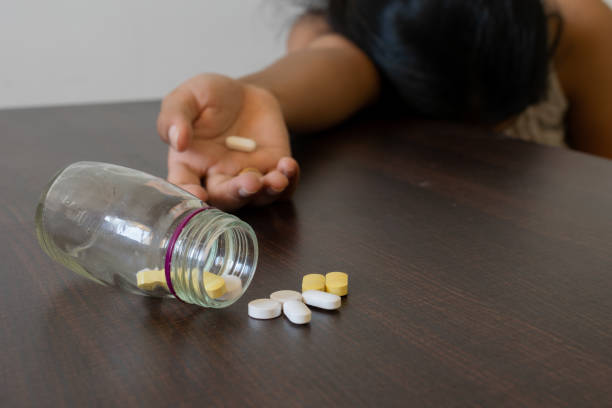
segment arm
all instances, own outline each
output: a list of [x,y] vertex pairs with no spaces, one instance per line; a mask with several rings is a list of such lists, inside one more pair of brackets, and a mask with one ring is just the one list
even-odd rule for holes
[[612,11],[600,0],[558,0],[565,23],[563,35],[555,61],[562,84],[570,102],[570,109],[568,113],[568,126],[570,143],[577,149],[594,154],[612,158]]
[[[367,57],[355,46],[340,36],[331,34],[321,20],[302,19],[295,27],[290,38],[290,52],[286,56],[262,71],[238,80],[215,74],[202,74],[186,81],[164,98],[158,118],[158,131],[161,138],[170,145],[168,157],[168,180],[180,186],[213,205],[226,210],[236,209],[247,204],[263,205],[291,194],[299,177],[299,167],[291,156],[287,126],[296,131],[314,131],[336,124],[375,99],[379,88],[377,71]],[[231,151],[224,146],[225,139],[233,134],[256,140],[257,149],[250,153]],[[257,169],[245,173],[242,169]]]
[[289,53],[278,61],[261,71],[241,79],[243,82],[263,88],[271,92],[279,101],[286,123],[291,130],[302,132],[316,131],[337,124],[376,99],[380,88],[379,77],[376,69],[368,57],[356,46],[341,36],[330,32],[321,17],[307,16],[298,20],[291,33],[288,46]]

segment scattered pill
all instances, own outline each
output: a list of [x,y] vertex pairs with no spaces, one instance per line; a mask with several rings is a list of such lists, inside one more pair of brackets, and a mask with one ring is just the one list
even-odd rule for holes
[[340,296],[333,294],[321,291],[315,290],[309,290],[302,293],[304,301],[307,305],[329,310],[333,310],[338,309],[341,305],[341,300]]
[[278,317],[281,313],[281,304],[277,301],[270,299],[257,299],[252,301],[248,305],[248,315],[253,318],[258,319],[270,319]]
[[274,292],[270,295],[270,299],[276,300],[282,304],[288,301],[293,300],[301,302],[303,301],[301,293],[296,291],[290,290],[282,290]]
[[251,301],[248,305],[248,313],[250,317],[258,319],[271,319],[279,316],[281,312],[294,324],[305,324],[311,321],[312,313],[306,305],[328,310],[335,310],[341,307],[341,296],[348,294],[348,273],[336,272],[328,272],[325,276],[321,274],[306,274],[302,280],[302,293],[291,290],[279,290],[270,294],[270,299],[258,299]]
[[310,290],[314,290],[323,291],[325,290],[325,276],[318,274],[308,274],[303,277],[302,284],[302,292]]
[[217,299],[222,301],[235,299],[241,294],[242,290],[242,282],[240,278],[236,276],[230,275],[225,275],[221,276],[225,283],[226,293]]
[[307,323],[311,321],[311,312],[309,308],[302,302],[297,300],[289,300],[283,303],[283,311],[285,315],[292,323],[297,324],[303,324]]
[[325,288],[326,292],[341,296],[347,295],[348,291],[348,274],[341,272],[330,272],[325,275]]
[[225,144],[227,148],[234,150],[245,152],[251,152],[255,150],[256,146],[256,142],[252,139],[236,136],[230,136],[225,139]]
[[165,270],[145,269],[137,272],[137,286],[141,289],[147,291],[153,291],[159,287],[168,290],[165,275]]

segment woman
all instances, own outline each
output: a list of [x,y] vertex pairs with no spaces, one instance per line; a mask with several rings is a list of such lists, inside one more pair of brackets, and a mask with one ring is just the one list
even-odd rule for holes
[[[379,104],[402,113],[436,119],[482,124],[522,139],[559,146],[567,145],[586,152],[612,158],[612,11],[600,0],[558,0],[544,4],[539,0],[329,0],[305,13],[293,26],[289,38],[287,55],[260,72],[236,80],[218,74],[202,74],[185,82],[164,99],[158,121],[158,130],[162,139],[170,144],[167,179],[216,206],[229,211],[247,204],[264,205],[291,192],[297,181],[299,166],[290,156],[288,129],[298,132],[312,132],[337,124],[369,104]],[[229,151],[222,142],[230,134],[256,139],[259,148],[251,153]]]

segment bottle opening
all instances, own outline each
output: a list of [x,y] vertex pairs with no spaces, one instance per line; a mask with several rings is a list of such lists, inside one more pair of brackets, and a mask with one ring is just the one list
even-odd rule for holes
[[227,307],[239,299],[249,286],[256,268],[258,255],[257,241],[254,232],[250,226],[236,217],[213,208],[209,208],[187,216],[177,228],[177,236],[172,249],[169,242],[168,253],[171,257],[168,268],[172,287],[177,297],[185,302],[213,308]]

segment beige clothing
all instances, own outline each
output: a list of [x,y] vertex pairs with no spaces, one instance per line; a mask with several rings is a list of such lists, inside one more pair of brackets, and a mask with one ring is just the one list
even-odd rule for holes
[[548,93],[546,99],[536,105],[531,106],[524,111],[513,123],[503,130],[507,136],[546,145],[563,147],[567,147],[565,131],[565,117],[568,107],[568,100],[564,94],[558,77],[555,71],[551,71],[549,78],[549,84]]

